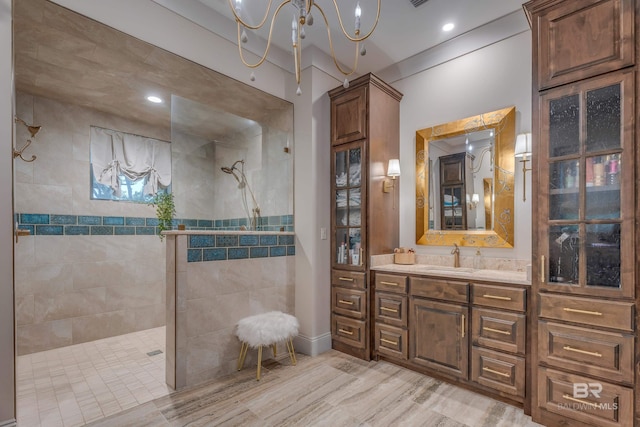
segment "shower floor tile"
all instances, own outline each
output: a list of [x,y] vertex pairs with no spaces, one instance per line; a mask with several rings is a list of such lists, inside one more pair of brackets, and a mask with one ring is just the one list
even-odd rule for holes
[[17,379],[17,422],[22,427],[81,426],[85,424],[167,395],[173,391],[165,384],[165,326],[147,330],[17,357],[16,373]]

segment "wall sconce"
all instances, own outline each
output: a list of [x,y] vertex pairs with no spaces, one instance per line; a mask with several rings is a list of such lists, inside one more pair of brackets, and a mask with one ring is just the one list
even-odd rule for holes
[[526,167],[528,161],[530,161],[529,157],[532,153],[531,148],[531,133],[518,134],[517,136],[515,148],[515,157],[521,159],[519,160],[522,164],[523,180],[523,202],[526,201],[526,172],[533,170]]
[[477,207],[478,204],[480,200],[479,195],[478,193],[473,193],[470,200],[468,203],[469,210],[472,210]]
[[387,176],[392,178],[390,179],[384,179],[383,184],[383,193],[387,193],[394,189],[396,177],[400,177],[400,170],[399,159],[390,159],[388,165]]

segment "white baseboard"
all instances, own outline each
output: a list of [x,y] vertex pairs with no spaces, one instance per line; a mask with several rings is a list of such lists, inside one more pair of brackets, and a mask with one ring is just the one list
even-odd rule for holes
[[294,340],[294,344],[296,352],[312,356],[316,356],[331,349],[331,334],[328,332],[322,335],[314,337],[309,337],[302,335],[298,335]]

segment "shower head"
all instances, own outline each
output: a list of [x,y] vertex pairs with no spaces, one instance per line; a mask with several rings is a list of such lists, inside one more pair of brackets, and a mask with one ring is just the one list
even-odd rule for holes
[[226,167],[222,167],[221,170],[226,173],[228,174],[232,174],[234,173],[232,168]]

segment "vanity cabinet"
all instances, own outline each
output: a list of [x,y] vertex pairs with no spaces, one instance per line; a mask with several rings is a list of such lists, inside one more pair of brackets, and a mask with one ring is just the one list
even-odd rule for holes
[[528,286],[497,283],[481,283],[423,275],[394,273],[375,271],[373,277],[374,322],[374,358],[381,358],[418,371],[459,384],[464,384],[481,393],[500,398],[529,408],[525,401],[528,396],[526,375],[527,359],[527,328]]
[[638,380],[633,374],[638,361],[636,276],[638,271],[636,209],[638,167],[636,150],[638,130],[635,115],[637,99],[636,40],[638,33],[636,19],[640,2],[629,0],[532,0],[524,5],[532,26],[533,46],[533,140],[533,230],[532,248],[534,305],[532,324],[532,414],[534,421],[549,425],[629,426],[640,423]]
[[[339,87],[328,92],[331,105],[331,234],[331,324],[332,348],[369,360],[371,352],[371,320],[369,274],[370,256],[378,254],[393,253],[393,249],[399,245],[398,190],[383,194],[382,174],[372,165],[386,165],[391,158],[399,158],[399,103],[403,95],[372,74],[368,74],[350,82],[349,88]],[[392,332],[386,331],[382,342],[393,341]]]
[[499,286],[480,284],[474,284],[472,299],[472,326],[471,377],[472,381],[510,396],[523,403],[525,396],[526,358],[526,289],[503,286]]

